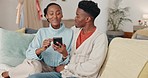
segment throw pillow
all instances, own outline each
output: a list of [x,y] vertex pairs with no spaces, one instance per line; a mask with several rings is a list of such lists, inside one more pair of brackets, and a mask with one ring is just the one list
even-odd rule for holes
[[28,34],[20,33],[13,31],[11,31],[0,28],[0,64],[6,64],[11,66],[15,66],[23,62],[23,61],[26,57],[25,56],[26,53],[25,52],[27,49],[30,43],[34,37],[34,35],[32,34]]
[[141,72],[142,73],[140,73],[138,78],[148,78],[148,61],[143,68]]
[[144,40],[148,40],[148,36],[137,34],[136,39]]
[[37,33],[38,30],[33,29],[29,28],[26,28],[25,33],[29,34],[33,34]]
[[25,28],[21,28],[21,29],[16,30],[16,32],[25,33]]

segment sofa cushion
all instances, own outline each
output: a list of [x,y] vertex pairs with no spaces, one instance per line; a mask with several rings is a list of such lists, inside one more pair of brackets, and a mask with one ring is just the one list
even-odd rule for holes
[[25,29],[27,28],[23,28],[16,30],[16,32],[25,33]]
[[32,34],[28,34],[20,33],[13,31],[11,31],[0,28],[0,64],[3,63],[11,66],[15,66],[19,64],[26,58],[25,56],[25,52],[28,47],[29,43],[31,42],[34,37],[34,35]]

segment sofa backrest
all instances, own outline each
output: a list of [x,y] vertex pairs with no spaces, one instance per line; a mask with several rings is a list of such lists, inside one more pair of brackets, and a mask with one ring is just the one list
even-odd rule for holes
[[148,40],[138,40],[134,39],[118,38],[114,38],[111,42],[109,46],[107,57],[100,74],[102,76],[99,78],[138,78],[139,75],[146,63],[147,63],[148,59]]

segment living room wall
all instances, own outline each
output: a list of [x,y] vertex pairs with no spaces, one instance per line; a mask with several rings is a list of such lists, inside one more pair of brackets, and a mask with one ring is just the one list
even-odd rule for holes
[[[123,30],[129,32],[133,32],[133,26],[137,26],[138,24],[138,20],[141,20],[142,18],[142,14],[148,13],[148,8],[147,10],[148,7],[147,2],[148,4],[148,0],[139,0],[141,1],[137,0],[122,0],[121,5],[119,6],[124,7],[130,7],[130,12],[129,10],[130,14],[129,12],[129,17],[132,21],[132,23],[125,23],[122,28]],[[110,2],[109,6],[112,7],[113,7],[113,2],[116,0],[110,0],[109,4]]]
[[[17,0],[0,0],[0,11],[1,9],[0,16],[0,27],[11,30],[15,30],[19,28],[18,27],[15,23],[16,17],[16,12]],[[148,0],[142,0],[138,1],[134,0],[123,0],[122,5],[123,6],[129,6],[131,8],[130,11],[130,17],[133,21],[133,23],[128,23],[124,25],[123,30],[126,31],[132,31],[130,32],[134,31],[132,30],[133,25],[138,25],[138,20],[141,19],[142,19],[142,14],[144,13],[148,13],[148,9],[147,9],[148,7],[147,2],[148,4]],[[77,4],[79,0],[65,0],[67,1],[56,0],[56,2],[60,3],[61,7],[62,6],[64,14],[64,18],[62,19],[73,19],[75,15],[75,11],[77,6]],[[107,17],[107,11],[108,3],[107,5],[108,1],[109,1],[110,5],[108,6],[110,7],[112,6],[112,2],[115,0],[94,0],[95,1],[99,3],[99,5],[103,11],[102,10],[102,14],[105,14],[103,15],[105,16],[101,15],[97,18],[95,22],[98,27],[100,27],[100,30],[104,32],[105,30],[106,32],[106,27],[104,19],[105,21]],[[41,0],[43,1],[42,6],[42,8],[46,8],[44,7],[48,4],[49,0]]]
[[18,27],[15,22],[16,20],[16,13],[17,1],[19,0],[0,0],[0,27],[11,30],[15,30],[19,28]]
[[[78,0],[64,0],[66,1],[58,0],[53,1],[47,0],[42,0],[41,6],[42,10],[43,11],[46,6],[50,3],[55,2],[53,3],[57,3],[62,7],[63,15],[63,19],[73,19],[75,15],[75,11],[77,6]],[[44,17],[43,19],[45,19]]]

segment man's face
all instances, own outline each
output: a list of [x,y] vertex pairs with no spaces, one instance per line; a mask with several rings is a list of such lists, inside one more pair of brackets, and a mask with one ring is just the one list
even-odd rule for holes
[[54,28],[56,28],[60,26],[60,23],[63,16],[62,13],[62,11],[59,6],[56,5],[52,5],[48,7],[47,13],[46,17],[53,27]]
[[86,22],[86,18],[88,17],[88,14],[83,10],[79,8],[77,8],[76,13],[75,21],[75,25],[77,28],[81,28],[85,26]]

